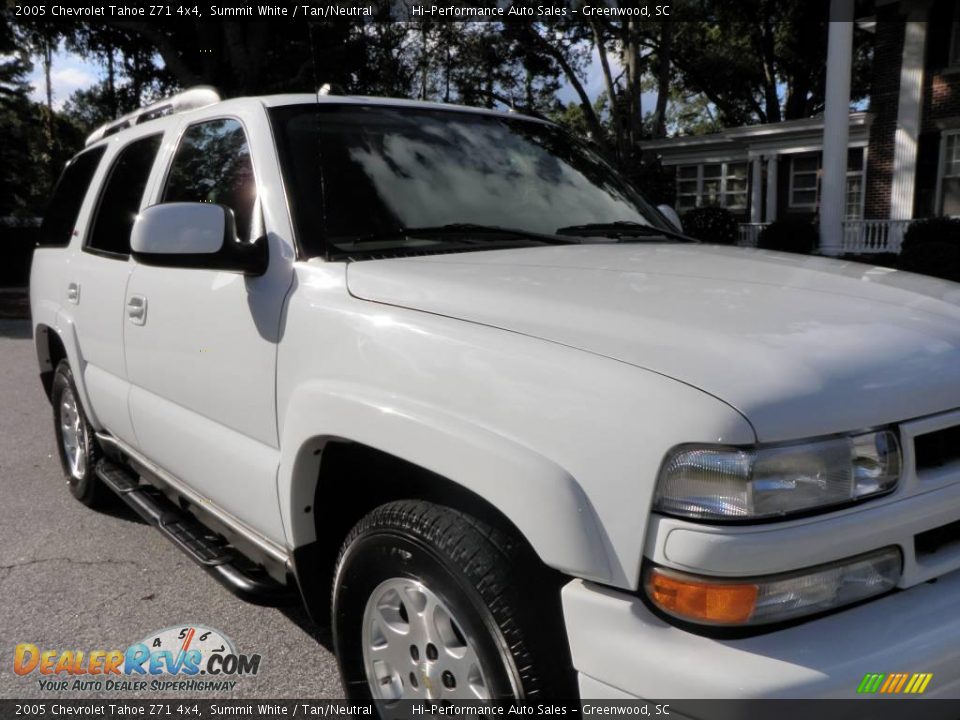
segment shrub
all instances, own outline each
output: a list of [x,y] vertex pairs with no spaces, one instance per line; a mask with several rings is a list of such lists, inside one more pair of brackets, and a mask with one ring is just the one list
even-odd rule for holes
[[960,244],[960,218],[940,217],[933,217],[913,221],[907,228],[902,246],[903,251],[907,250],[920,245],[931,243],[947,243]]
[[960,282],[960,242],[939,241],[926,239],[919,242],[915,241],[908,245],[905,240],[899,263],[901,269],[953,281]]
[[772,223],[762,230],[758,238],[758,247],[763,249],[805,254],[813,253],[817,248],[819,240],[819,233],[817,227],[811,222],[799,220],[780,220]]
[[729,210],[719,207],[707,206],[689,210],[681,217],[685,234],[706,242],[729,245],[735,244],[737,240],[738,230],[737,220]]

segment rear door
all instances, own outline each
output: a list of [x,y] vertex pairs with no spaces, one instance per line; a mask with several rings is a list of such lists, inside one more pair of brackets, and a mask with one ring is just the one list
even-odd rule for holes
[[68,270],[67,309],[72,315],[84,364],[82,371],[92,409],[99,423],[117,437],[130,443],[135,440],[128,410],[128,385],[124,354],[124,301],[127,282],[133,267],[130,257],[130,235],[135,218],[142,205],[155,159],[161,144],[162,133],[158,132],[124,142],[107,159],[108,167],[99,191],[83,242],[82,251],[73,257]]
[[[257,278],[220,270],[159,267],[136,264],[127,288],[125,327],[126,358],[131,384],[130,411],[141,451],[150,459],[238,519],[277,542],[283,542],[275,477],[279,458],[275,398],[276,354],[282,305],[292,279],[292,257],[282,258],[261,208],[258,178],[270,169],[277,174],[263,108],[251,108],[246,112],[191,122],[183,128],[153,202],[211,202],[225,205],[234,212],[239,239],[271,241],[268,272]],[[267,140],[258,157],[251,144],[251,127],[259,129],[256,136]]]

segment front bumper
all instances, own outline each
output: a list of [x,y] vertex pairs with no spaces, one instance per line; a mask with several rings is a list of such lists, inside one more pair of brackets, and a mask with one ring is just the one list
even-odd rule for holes
[[960,571],[936,580],[832,615],[762,635],[734,640],[711,639],[682,630],[657,617],[634,595],[576,579],[561,591],[564,615],[574,665],[579,674],[580,692],[584,699],[635,697],[649,699],[777,699],[864,698],[856,692],[866,673],[934,673],[922,698],[960,699]]

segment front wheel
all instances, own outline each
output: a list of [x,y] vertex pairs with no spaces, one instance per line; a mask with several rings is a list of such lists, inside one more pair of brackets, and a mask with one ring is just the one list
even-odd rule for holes
[[346,539],[337,565],[333,602],[334,641],[347,695],[354,699],[391,701],[405,699],[430,700],[458,700],[569,697],[571,668],[559,611],[559,584],[526,547],[511,535],[461,512],[422,501],[400,501],[381,506],[362,519]]
[[86,418],[69,364],[63,359],[55,369],[51,392],[58,453],[69,489],[76,498],[89,507],[95,507],[103,503],[106,491],[95,472],[95,466],[100,457],[93,430]]

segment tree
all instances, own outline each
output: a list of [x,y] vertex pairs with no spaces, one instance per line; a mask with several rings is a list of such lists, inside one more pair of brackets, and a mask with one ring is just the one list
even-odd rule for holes
[[27,76],[31,68],[29,56],[18,44],[13,29],[4,19],[0,19],[0,127],[4,127],[4,140],[0,146],[0,217],[22,214],[27,207],[28,201],[24,194],[23,174],[29,172],[29,155],[27,137],[30,130],[30,103],[28,96]]
[[[590,136],[616,164],[632,172],[642,161],[643,140],[673,132],[705,132],[727,126],[805,117],[822,109],[829,0],[674,0],[700,19],[678,22],[596,17],[573,19],[572,15],[549,22],[515,19],[509,22],[397,22],[397,3],[382,1],[374,15],[359,22],[310,21],[291,23],[226,20],[215,23],[179,18],[174,22],[123,20],[69,26],[69,31],[52,24],[17,27],[47,72],[47,102],[41,124],[47,135],[48,166],[58,152],[57,128],[49,80],[53,51],[61,43],[72,50],[102,60],[104,80],[72,97],[64,109],[69,124],[87,130],[179,87],[210,83],[227,96],[312,91],[328,82],[348,93],[409,97],[492,107],[502,105],[557,118],[581,134]],[[856,99],[866,94],[870,47],[868,38],[858,31],[852,95]],[[598,95],[587,89],[592,54],[596,54],[605,89]],[[576,96],[573,104],[564,107],[557,95],[565,85]],[[514,7],[536,6],[538,0],[515,0]],[[655,94],[651,108],[643,108],[643,95]]]
[[[0,217],[34,218],[42,214],[51,188],[65,162],[80,143],[79,133],[70,121],[60,117],[54,112],[50,74],[53,49],[58,41],[57,34],[50,29],[30,32],[10,24],[5,15],[0,17],[0,125],[3,129],[3,141],[0,145]],[[45,66],[45,103],[35,103],[29,97],[28,75],[32,67],[29,51],[38,48]]]
[[[822,110],[824,102],[826,45],[829,20],[829,0],[743,0],[734,4],[718,0],[702,0],[703,20],[678,23],[671,43],[671,60],[676,70],[678,82],[686,93],[702,93],[716,109],[722,124],[729,126],[807,117]],[[851,96],[855,101],[868,94],[871,56],[869,34],[858,30],[855,34],[855,60],[852,77]]]

